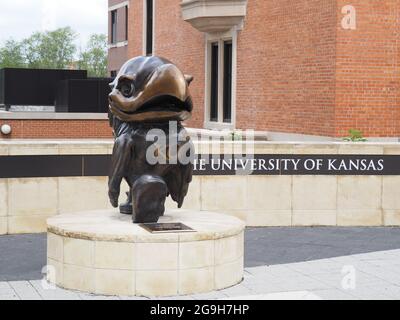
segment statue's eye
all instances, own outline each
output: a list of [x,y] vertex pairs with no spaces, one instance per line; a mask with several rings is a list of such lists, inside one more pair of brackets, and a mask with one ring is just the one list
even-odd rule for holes
[[119,89],[122,95],[127,98],[132,96],[134,92],[134,88],[135,90],[133,83],[129,82],[122,82],[124,83],[120,84]]

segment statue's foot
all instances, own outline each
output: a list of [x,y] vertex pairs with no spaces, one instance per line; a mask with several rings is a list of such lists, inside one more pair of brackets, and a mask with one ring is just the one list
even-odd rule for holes
[[119,193],[117,192],[111,192],[110,190],[109,195],[109,197],[111,205],[115,208],[117,208],[119,203]]
[[133,208],[132,204],[124,204],[119,207],[120,211],[121,214],[130,215],[134,214],[133,213]]
[[133,208],[132,201],[131,192],[126,192],[127,198],[126,202],[119,207],[120,211],[121,214],[132,215],[133,213]]
[[132,189],[134,209],[132,218],[134,223],[157,223],[159,219],[165,213],[165,201],[168,193],[168,189],[166,184],[161,177],[156,176],[144,175],[136,181]]

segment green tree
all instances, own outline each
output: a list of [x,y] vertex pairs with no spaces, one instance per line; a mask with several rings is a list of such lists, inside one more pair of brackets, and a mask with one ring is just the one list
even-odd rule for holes
[[26,60],[29,68],[68,69],[73,62],[76,51],[76,46],[74,43],[76,36],[75,32],[69,27],[60,28],[53,31],[37,32],[23,41],[23,46]]
[[79,69],[87,70],[90,77],[107,77],[107,36],[103,34],[92,34],[87,44],[85,51],[81,52],[79,62]]
[[12,67],[17,68],[25,67],[25,61],[23,53],[23,46],[21,43],[11,39],[7,41],[6,41],[4,45],[0,48],[0,68]]
[[43,34],[39,32],[36,32],[33,34],[28,38],[23,40],[22,45],[26,62],[28,68],[44,68],[42,61],[41,44],[43,40]]

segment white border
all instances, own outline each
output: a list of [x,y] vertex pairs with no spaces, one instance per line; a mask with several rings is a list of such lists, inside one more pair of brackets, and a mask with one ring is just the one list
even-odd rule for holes
[[128,45],[128,41],[123,41],[119,42],[111,44],[108,45],[108,49],[123,47]]
[[[236,91],[237,87],[237,28],[233,27],[232,29],[226,32],[212,34],[208,33],[206,34],[205,57],[205,98],[204,100],[205,104],[204,111],[205,109],[204,120],[204,128],[209,129],[229,129],[231,130],[236,128],[236,101],[237,95]],[[218,105],[218,112],[219,118],[218,122],[213,122],[209,120],[210,107],[211,75],[211,50],[210,52],[211,43],[218,41],[220,46],[219,55],[219,74],[223,75],[223,48],[223,42],[227,40],[232,40],[232,116],[231,123],[224,123],[222,118],[223,116],[223,94],[222,90],[219,90]],[[219,87],[223,88],[223,77],[219,76]]]
[[113,6],[108,7],[108,12],[113,11],[123,7],[128,6],[128,9],[130,5],[130,1],[128,0],[129,1],[125,1],[120,3]]
[[108,113],[67,113],[45,112],[6,112],[0,111],[0,118],[4,124],[8,120],[108,120]]

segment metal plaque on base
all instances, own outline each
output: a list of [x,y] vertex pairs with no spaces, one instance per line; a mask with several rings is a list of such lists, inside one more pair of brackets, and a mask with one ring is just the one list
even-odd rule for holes
[[165,233],[173,233],[192,232],[196,232],[196,231],[189,227],[181,223],[148,223],[144,224],[140,224],[140,226],[149,232],[154,234]]

